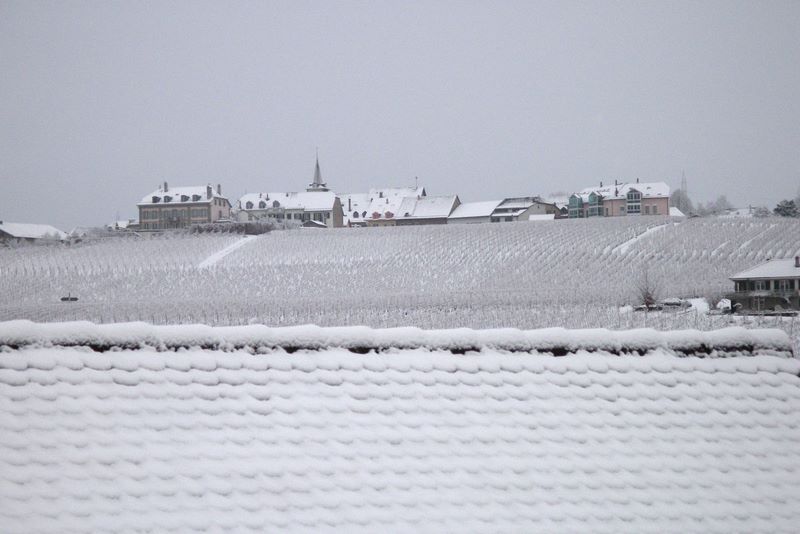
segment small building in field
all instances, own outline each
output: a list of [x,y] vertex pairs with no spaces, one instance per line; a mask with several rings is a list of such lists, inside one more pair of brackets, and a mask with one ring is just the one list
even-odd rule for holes
[[459,205],[448,218],[447,224],[463,224],[486,223],[491,222],[491,215],[501,202],[501,200],[493,200],[491,201],[466,202]]
[[755,267],[736,274],[729,278],[735,283],[735,291],[727,296],[731,301],[732,306],[749,311],[761,311],[800,310],[800,255],[792,259],[770,260]]
[[201,186],[192,186],[170,187],[166,181],[161,187],[143,198],[137,205],[139,212],[139,231],[155,231],[188,227],[195,224],[203,224],[230,221],[231,211],[230,201],[221,193],[221,185],[217,185],[215,190],[211,185]]
[[68,237],[66,233],[50,225],[21,223],[15,223],[0,221],[0,242],[7,243],[53,243],[62,241]]
[[555,204],[549,203],[536,196],[522,197],[507,198],[500,202],[492,212],[490,218],[490,222],[504,222],[527,221],[531,215],[539,215],[552,214],[558,216],[559,212]]
[[404,198],[400,205],[397,220],[397,226],[446,224],[449,217],[460,204],[460,200],[456,194],[451,196],[427,196],[419,198],[413,197],[408,197]]
[[665,216],[669,215],[669,204],[670,188],[665,182],[653,182],[647,183],[641,182],[637,181],[632,183],[615,182],[611,185],[604,186],[601,182],[599,187],[591,187],[569,196],[568,213],[568,218],[612,217],[635,215],[656,215]]

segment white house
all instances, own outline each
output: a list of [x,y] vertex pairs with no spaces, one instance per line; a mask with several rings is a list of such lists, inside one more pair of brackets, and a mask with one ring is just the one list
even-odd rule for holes
[[397,226],[415,225],[446,224],[449,217],[460,204],[460,201],[457,195],[451,195],[449,196],[441,196],[409,197],[404,198],[399,207],[399,211],[397,215]]
[[330,228],[343,227],[343,215],[340,201],[332,191],[318,191],[311,192],[279,192],[246,194],[239,199],[239,210],[236,218],[241,222],[266,221],[286,228],[301,226],[304,222],[313,221]]
[[38,224],[15,223],[0,221],[0,242],[13,243],[20,243],[24,242],[35,243],[56,242],[64,240],[67,236],[66,233],[50,225]]
[[521,197],[507,198],[500,202],[496,208],[492,211],[490,218],[491,222],[500,222],[527,221],[531,215],[557,214],[558,210],[554,204],[546,202],[536,195],[531,197]]

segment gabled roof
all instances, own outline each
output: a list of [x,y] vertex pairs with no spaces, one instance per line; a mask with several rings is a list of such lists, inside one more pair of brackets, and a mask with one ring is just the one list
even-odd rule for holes
[[395,215],[399,218],[414,219],[447,218],[453,211],[459,202],[459,198],[455,194],[450,196],[427,196],[419,198],[413,197],[406,197],[400,205],[399,213]]
[[459,205],[448,218],[453,219],[470,218],[483,217],[490,217],[495,208],[500,204],[501,200],[493,200],[491,201],[467,202]]
[[0,223],[0,231],[1,231],[15,238],[26,239],[49,239],[62,240],[68,237],[66,233],[50,225],[38,224],[16,223],[6,222],[4,221]]
[[730,277],[731,280],[760,279],[800,278],[800,267],[795,267],[795,259],[773,259],[751,268],[740,272]]
[[[329,211],[333,209],[336,201],[336,197],[335,193],[328,191],[314,191],[312,192],[287,192],[253,193],[243,195],[239,201],[240,205],[240,209],[247,211],[247,202],[252,202],[253,205],[252,210],[270,209],[274,207],[274,203],[279,203],[275,207],[290,210],[317,211]],[[265,208],[258,207],[262,201],[266,204]]]
[[[228,200],[226,196],[219,194],[215,188],[210,186],[189,186],[169,187],[165,191],[163,186],[142,198],[138,205],[152,205],[200,203],[207,203],[216,198]],[[166,202],[165,197],[170,197],[170,201]],[[154,203],[153,198],[158,198],[158,202]],[[211,192],[211,197],[208,197],[209,187]]]

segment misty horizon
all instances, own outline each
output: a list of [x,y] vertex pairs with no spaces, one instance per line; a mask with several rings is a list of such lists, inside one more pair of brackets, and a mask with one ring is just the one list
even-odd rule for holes
[[0,201],[0,220],[53,224],[64,229],[137,217],[136,202],[166,181],[175,186],[219,183],[233,203],[246,192],[303,190],[312,179],[317,146],[324,180],[337,193],[365,192],[371,188],[414,185],[416,176],[430,195],[457,194],[465,202],[516,196],[573,192],[603,181],[664,181],[676,190],[685,171],[690,196],[697,204],[725,194],[735,206],[762,205],[772,208],[780,199],[796,197],[800,183],[800,69],[799,4],[726,2],[643,4],[520,2],[395,4],[386,2],[298,3],[34,3],[0,2],[0,177],[5,193]]

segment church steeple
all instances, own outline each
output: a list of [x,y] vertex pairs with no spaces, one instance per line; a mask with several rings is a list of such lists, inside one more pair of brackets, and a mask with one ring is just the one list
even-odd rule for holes
[[313,181],[307,188],[307,192],[312,192],[317,191],[324,192],[329,191],[327,184],[322,181],[318,155],[318,151],[317,150],[316,162]]

